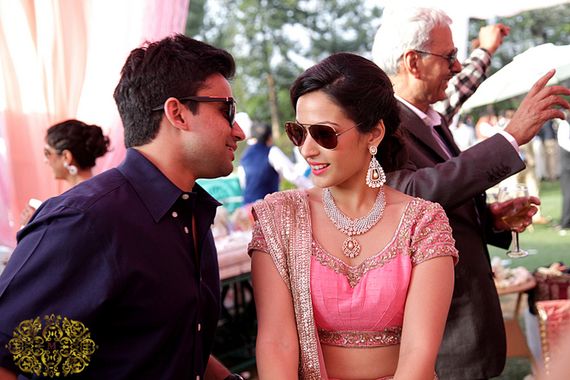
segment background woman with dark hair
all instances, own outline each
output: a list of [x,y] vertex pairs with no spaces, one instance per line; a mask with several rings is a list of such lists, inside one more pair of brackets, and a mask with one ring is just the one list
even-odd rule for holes
[[108,137],[104,136],[101,127],[94,125],[89,125],[76,119],[72,119],[54,125],[47,130],[46,139],[46,144],[44,150],[46,161],[53,171],[56,179],[61,179],[67,181],[72,186],[92,177],[92,169],[95,165],[96,159],[107,153],[109,149],[109,141]]
[[[92,169],[95,165],[97,158],[102,156],[108,152],[110,142],[108,137],[103,135],[102,129],[96,125],[90,125],[78,120],[70,119],[51,126],[46,133],[44,151],[45,161],[51,168],[56,179],[65,180],[71,187],[93,176]],[[20,222],[22,226],[26,224],[41,202],[33,198],[20,215]]]
[[258,370],[261,379],[378,379],[393,378],[434,379],[436,357],[442,336],[453,289],[453,267],[457,254],[446,215],[438,204],[411,197],[386,186],[384,172],[399,167],[395,159],[400,148],[398,108],[389,79],[373,62],[356,55],[339,52],[307,70],[296,80],[291,89],[291,99],[296,111],[296,121],[286,123],[286,132],[311,167],[315,188],[275,193],[252,205],[255,223],[249,250],[252,256],[252,272],[258,319],[258,337],[256,347]]

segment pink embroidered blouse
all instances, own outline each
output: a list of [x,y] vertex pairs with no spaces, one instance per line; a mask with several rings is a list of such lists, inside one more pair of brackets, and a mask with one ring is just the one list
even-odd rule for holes
[[[456,262],[458,257],[447,218],[440,205],[416,198],[407,205],[393,237],[386,247],[357,266],[350,266],[325,251],[313,237],[312,244],[310,274],[311,297],[315,322],[321,344],[334,345],[346,347],[375,347],[399,344],[403,320],[405,302],[413,267],[429,259],[442,256],[452,256]],[[248,249],[269,252],[260,226],[257,221],[254,226],[253,237]]]

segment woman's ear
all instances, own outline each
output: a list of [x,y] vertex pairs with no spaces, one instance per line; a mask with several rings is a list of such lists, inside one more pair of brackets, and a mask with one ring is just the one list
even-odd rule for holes
[[64,162],[68,164],[72,164],[73,162],[73,156],[71,152],[68,150],[66,149],[62,151],[61,155],[63,158]]
[[164,107],[164,115],[167,119],[171,125],[178,129],[188,130],[188,119],[184,113],[185,106],[176,98],[171,97],[166,100]]
[[383,120],[381,119],[374,128],[370,131],[369,144],[370,145],[378,146],[383,139],[385,135],[385,126]]

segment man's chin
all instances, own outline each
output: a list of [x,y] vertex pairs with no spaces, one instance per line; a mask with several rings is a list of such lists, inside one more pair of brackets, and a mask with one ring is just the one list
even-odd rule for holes
[[233,172],[233,166],[230,165],[230,168],[219,168],[219,170],[213,171],[198,178],[211,179],[225,177],[229,175]]
[[233,165],[230,164],[228,168],[224,170],[224,169],[221,170],[221,174],[217,177],[225,177],[229,175],[233,172]]
[[447,99],[447,96],[444,91],[443,93],[440,93],[435,99],[432,104]]

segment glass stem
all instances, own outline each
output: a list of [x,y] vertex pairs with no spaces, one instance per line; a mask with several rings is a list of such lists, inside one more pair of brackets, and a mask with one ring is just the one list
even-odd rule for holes
[[518,252],[520,251],[519,244],[519,235],[517,231],[512,231],[512,236],[514,248],[514,252]]

